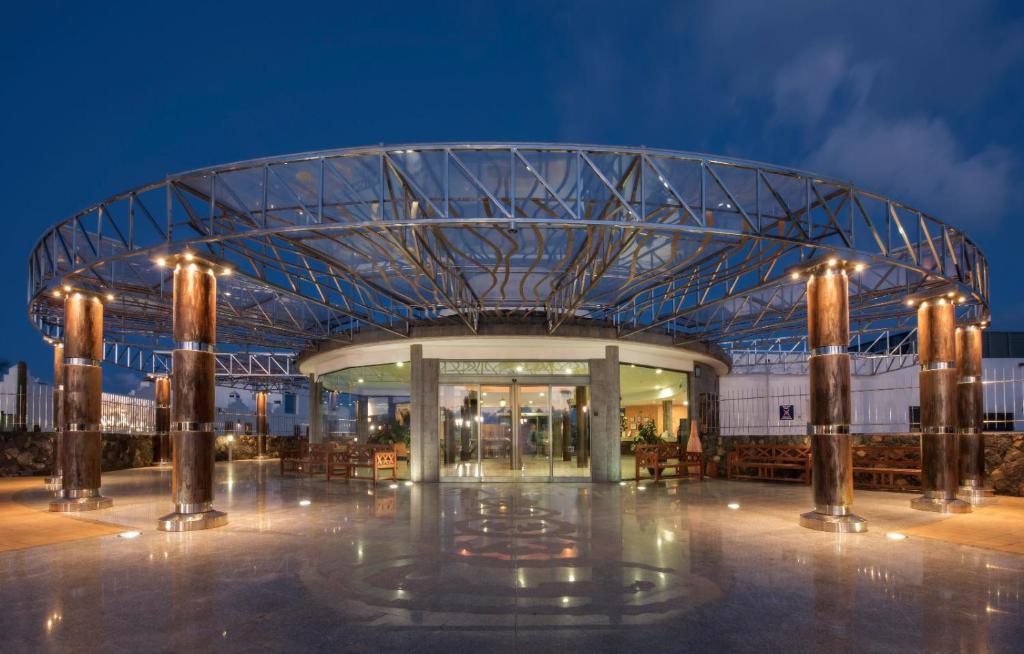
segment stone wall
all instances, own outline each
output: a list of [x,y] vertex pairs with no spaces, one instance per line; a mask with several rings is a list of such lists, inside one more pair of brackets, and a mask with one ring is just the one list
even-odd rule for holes
[[[993,486],[997,493],[1024,497],[1024,432],[1003,433],[990,433],[985,435],[986,469]],[[716,465],[718,476],[724,477],[726,473],[725,461],[734,444],[810,444],[809,436],[720,436],[704,439],[706,461]],[[853,445],[887,445],[920,446],[920,434],[914,433],[897,434],[877,434],[851,435]]]
[[[53,446],[53,432],[1,432],[0,437],[0,477],[43,475],[49,475],[52,468]],[[146,435],[103,434],[102,459],[102,470],[109,471],[152,465],[153,457],[153,437]]]
[[[231,442],[227,436],[218,436],[215,443],[216,461],[229,461],[229,449],[231,460],[252,459],[256,457],[257,447],[257,440],[255,436],[242,435],[234,436]],[[282,437],[268,436],[266,446],[267,454],[272,457],[277,457],[279,449],[285,441],[293,441],[293,437]]]

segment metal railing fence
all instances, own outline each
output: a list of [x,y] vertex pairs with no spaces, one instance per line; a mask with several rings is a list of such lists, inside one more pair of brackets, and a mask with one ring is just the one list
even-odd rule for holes
[[[807,382],[790,384],[767,384],[765,389],[748,388],[723,391],[719,397],[720,435],[806,435],[809,398]],[[919,430],[919,389],[917,375],[910,378],[885,383],[885,377],[876,378],[881,383],[876,387],[851,390],[851,431],[855,433],[895,433]],[[983,375],[984,420],[986,432],[1024,431],[1024,371],[1018,368],[998,368],[985,371]]]

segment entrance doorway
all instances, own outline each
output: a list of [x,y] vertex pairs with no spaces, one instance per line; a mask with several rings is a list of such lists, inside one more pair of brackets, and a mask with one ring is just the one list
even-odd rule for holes
[[576,380],[554,379],[532,379],[523,382],[512,378],[468,383],[441,383],[439,391],[439,429],[441,472],[442,481],[540,481],[590,478],[589,386]]

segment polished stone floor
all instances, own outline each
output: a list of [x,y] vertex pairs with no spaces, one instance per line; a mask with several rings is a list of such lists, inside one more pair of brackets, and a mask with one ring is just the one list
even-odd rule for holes
[[[857,492],[857,511],[872,522],[870,533],[840,537],[797,527],[797,514],[808,507],[808,486],[717,481],[657,485],[523,484],[404,484],[278,479],[276,462],[218,464],[217,507],[229,512],[230,525],[211,532],[168,534],[155,531],[155,519],[168,510],[169,471],[153,468],[104,474],[104,492],[115,499],[115,507],[79,518],[118,524],[142,533],[133,539],[110,535],[0,553],[0,652],[203,652],[207,651],[482,652],[784,651],[791,652],[1012,652],[1023,648],[1024,556],[918,537],[890,541],[886,533],[924,528],[944,518],[910,510],[906,494]],[[42,509],[49,496],[39,488],[16,493],[20,505]]]

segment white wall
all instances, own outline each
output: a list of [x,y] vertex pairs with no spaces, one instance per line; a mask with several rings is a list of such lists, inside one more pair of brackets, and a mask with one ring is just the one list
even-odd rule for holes
[[[808,381],[806,375],[768,374],[730,374],[720,379],[720,423],[722,435],[806,435],[808,408]],[[904,432],[909,430],[909,407],[919,404],[918,367],[912,366],[898,370],[871,376],[854,376],[851,381],[852,432],[860,433]],[[984,359],[985,406],[986,412],[1012,412],[1021,423],[1016,426],[1024,428],[1024,359],[1000,359]],[[779,421],[779,405],[794,405],[795,415],[792,421]]]

